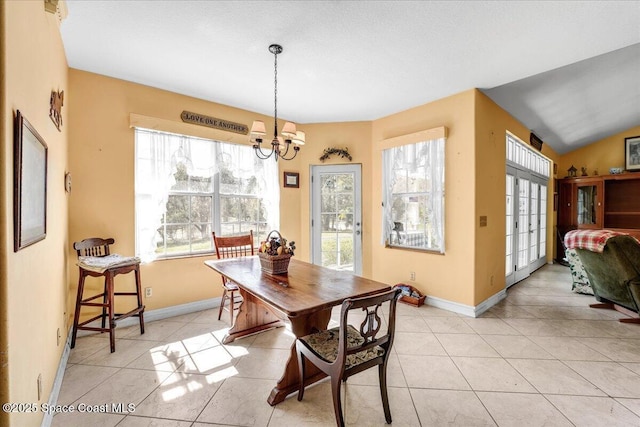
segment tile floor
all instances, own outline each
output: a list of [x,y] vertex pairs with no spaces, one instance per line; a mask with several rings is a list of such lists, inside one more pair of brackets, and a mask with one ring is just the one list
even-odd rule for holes
[[[594,297],[571,293],[569,268],[549,264],[508,290],[508,297],[479,318],[470,318],[427,306],[416,308],[398,303],[397,336],[388,368],[390,404],[395,426],[492,426],[640,426],[640,325],[620,324],[616,312],[588,308]],[[56,414],[53,426],[182,426],[334,426],[330,387],[326,380],[308,389],[301,403],[293,396],[273,408],[265,400],[280,375],[294,337],[283,327],[222,346],[220,342],[229,324],[218,320],[214,309],[147,323],[144,336],[134,327],[117,329],[117,352],[110,354],[106,334],[80,337],[71,353],[57,404],[94,405],[117,403],[134,404],[135,411],[123,405],[121,412]],[[375,368],[350,378],[343,388],[343,402],[348,426],[384,426]]]

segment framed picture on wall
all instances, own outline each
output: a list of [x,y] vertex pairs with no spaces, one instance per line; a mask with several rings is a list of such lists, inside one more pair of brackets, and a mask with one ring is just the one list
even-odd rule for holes
[[46,238],[47,175],[47,154],[48,147],[42,138],[23,115],[17,111],[14,129],[14,246],[15,252]]
[[299,188],[299,173],[291,172],[284,172],[284,187],[295,188]]
[[640,136],[635,136],[633,137],[625,138],[625,169],[631,171],[640,171]]

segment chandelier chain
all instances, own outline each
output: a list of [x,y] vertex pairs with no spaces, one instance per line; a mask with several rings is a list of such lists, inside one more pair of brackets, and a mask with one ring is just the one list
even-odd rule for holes
[[278,127],[277,120],[277,56],[278,54],[277,49],[274,53],[274,138],[278,137],[277,136],[277,131]]

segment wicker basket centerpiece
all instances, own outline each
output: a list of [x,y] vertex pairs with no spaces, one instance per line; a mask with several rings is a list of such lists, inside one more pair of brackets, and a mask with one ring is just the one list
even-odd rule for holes
[[271,274],[282,274],[287,273],[290,259],[294,254],[295,246],[295,241],[288,242],[278,231],[274,230],[268,234],[266,241],[261,242],[258,254],[260,261],[262,270],[266,273]]

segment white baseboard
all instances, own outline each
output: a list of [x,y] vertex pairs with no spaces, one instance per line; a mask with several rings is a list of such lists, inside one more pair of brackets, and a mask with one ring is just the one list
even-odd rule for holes
[[[219,307],[221,301],[221,297],[197,301],[153,310],[145,310],[144,315],[145,322],[149,321],[149,322],[177,316]],[[137,325],[139,321],[137,317],[130,317],[117,322],[118,327],[125,327]],[[78,337],[94,334],[97,332],[84,330],[79,330],[77,334]],[[100,320],[93,321],[86,326],[94,326],[98,327],[100,324]]]
[[426,303],[431,306],[450,311],[470,317],[478,317],[493,306],[506,297],[506,290],[503,289],[475,307],[446,300],[441,298],[429,296],[426,299]]
[[[67,340],[65,341],[64,348],[59,364],[48,401],[49,408],[57,403],[57,401],[63,380],[70,352],[71,333],[72,329],[70,328],[68,332]],[[41,427],[50,427],[53,420],[54,413],[51,411],[46,411],[41,424]]]

